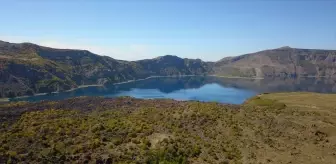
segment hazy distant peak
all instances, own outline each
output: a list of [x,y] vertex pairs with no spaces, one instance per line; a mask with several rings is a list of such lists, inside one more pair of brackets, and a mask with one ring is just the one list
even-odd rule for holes
[[279,48],[277,49],[292,49],[292,47],[288,46],[284,46]]
[[173,58],[177,59],[181,59],[181,58],[175,55],[163,55],[165,56],[161,56],[154,58],[157,59],[173,59]]

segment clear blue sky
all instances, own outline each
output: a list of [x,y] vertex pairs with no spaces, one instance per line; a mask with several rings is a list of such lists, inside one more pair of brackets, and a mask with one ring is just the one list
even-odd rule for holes
[[132,60],[154,57],[169,54],[191,58],[199,58],[209,61],[217,60],[226,56],[233,56],[260,50],[288,46],[302,48],[336,49],[336,0],[248,0],[244,1],[240,0],[122,0],[52,0],[0,0],[0,18],[1,22],[0,29],[0,40],[15,42],[27,41],[47,46],[62,48],[88,49],[93,52],[119,59]]

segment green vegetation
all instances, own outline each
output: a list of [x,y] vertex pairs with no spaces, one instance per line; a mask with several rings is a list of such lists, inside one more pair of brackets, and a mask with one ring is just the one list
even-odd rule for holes
[[330,95],[307,93],[281,93],[277,94],[265,94],[252,98],[242,105],[226,105],[215,103],[187,102],[181,102],[170,100],[142,100],[126,97],[114,99],[110,99],[95,97],[82,97],[59,101],[46,101],[38,103],[19,102],[0,105],[0,162],[15,163],[21,162],[36,163],[158,163],[298,163],[333,163],[336,159],[335,151],[336,147],[335,133],[336,127],[336,108],[335,95]]
[[[43,111],[28,112],[22,115],[1,137],[0,142],[3,143],[0,149],[2,154],[7,160],[16,161],[47,162],[55,162],[78,161],[81,163],[90,160],[97,161],[124,162],[129,163],[133,162],[142,163],[157,163],[161,162],[172,163],[186,163],[191,160],[208,161],[224,161],[228,159],[239,162],[240,153],[232,143],[225,140],[220,139],[224,137],[228,139],[235,137],[222,134],[213,133],[217,130],[217,119],[226,117],[230,117],[231,113],[226,113],[226,108],[220,108],[215,104],[190,103],[185,105],[186,109],[177,106],[166,110],[160,108],[146,107],[142,107],[134,111],[109,109],[110,110],[102,110],[98,109],[90,112],[82,112],[75,110],[60,110],[50,109]],[[237,126],[232,120],[226,120],[227,123]],[[215,116],[219,112],[224,114],[221,116]],[[232,129],[238,134],[240,129]],[[12,105],[17,107],[18,103]],[[205,134],[198,134],[199,131]],[[231,130],[228,126],[226,129]],[[208,144],[204,144],[207,140]]]

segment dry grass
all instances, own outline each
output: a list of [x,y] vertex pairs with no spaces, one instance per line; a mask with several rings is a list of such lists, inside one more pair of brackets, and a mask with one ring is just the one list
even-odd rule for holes
[[[304,163],[335,163],[336,159],[336,95],[330,94],[306,93],[277,93],[273,94],[263,94],[258,97],[252,99],[245,104],[245,110],[241,112],[246,122],[246,126],[244,130],[248,147],[246,157],[250,156],[254,158],[247,158],[247,161],[253,161],[252,163]],[[276,109],[274,104],[285,104],[285,107]],[[260,104],[255,106],[256,102]]]
[[289,106],[302,107],[304,107],[316,109],[316,108],[321,109],[325,108],[329,110],[330,109],[336,109],[336,94],[323,94],[319,93],[301,92],[294,92],[290,93],[280,93],[266,94],[260,95],[264,98],[266,98],[280,101],[284,103]]

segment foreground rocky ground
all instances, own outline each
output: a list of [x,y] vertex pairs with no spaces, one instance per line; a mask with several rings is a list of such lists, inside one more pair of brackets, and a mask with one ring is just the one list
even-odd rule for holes
[[109,163],[315,163],[336,163],[336,95],[308,93],[279,93],[277,94],[263,94],[249,100],[242,105],[227,105],[215,103],[187,102],[182,102],[170,100],[143,100],[126,97],[113,99],[94,97],[83,97],[59,101],[48,101],[37,103],[20,102],[0,105],[0,163]]

